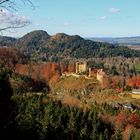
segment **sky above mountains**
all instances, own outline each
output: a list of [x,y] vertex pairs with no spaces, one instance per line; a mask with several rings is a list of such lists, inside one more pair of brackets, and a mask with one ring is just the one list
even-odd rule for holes
[[[140,11],[140,0],[34,0],[35,8],[34,10],[31,6],[24,6],[23,7],[21,3],[19,8],[18,13],[15,13],[15,18],[16,16],[22,20],[26,21],[26,17],[32,23],[28,26],[17,30],[13,32],[4,32],[3,35],[17,36],[21,36],[33,30],[39,30],[37,29],[45,30],[52,35],[59,32],[63,32],[72,35],[76,34],[80,35],[84,37],[110,37],[133,36],[140,36],[139,24],[140,26],[140,19],[139,15]],[[1,19],[1,13],[0,15],[0,21]]]

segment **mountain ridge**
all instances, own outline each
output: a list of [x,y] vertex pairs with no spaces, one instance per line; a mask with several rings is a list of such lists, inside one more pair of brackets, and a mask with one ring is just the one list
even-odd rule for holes
[[110,43],[87,40],[77,35],[75,35],[71,36],[63,33],[58,33],[55,35],[51,36],[45,31],[41,30],[37,30],[29,33],[18,39],[13,43],[15,48],[17,48],[32,60],[51,61],[60,61],[64,59],[75,58],[77,59],[82,58],[86,59],[96,57],[103,57],[101,58],[108,57],[114,57],[118,56],[129,57],[140,57],[140,53],[137,51],[132,50],[126,47],[117,45],[110,44]]
[[9,47],[14,45],[15,42],[16,44],[17,39],[12,37],[6,36],[0,36],[0,46],[9,46]]

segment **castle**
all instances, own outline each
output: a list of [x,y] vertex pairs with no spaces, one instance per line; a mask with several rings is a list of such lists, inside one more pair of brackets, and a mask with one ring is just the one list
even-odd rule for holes
[[103,70],[104,69],[93,69],[89,68],[89,77],[91,77],[95,78],[101,83],[103,83],[103,80],[106,74],[105,73]]
[[87,71],[87,63],[85,62],[76,62],[76,73],[82,73]]
[[103,83],[103,80],[105,76],[105,71],[104,73],[103,69],[95,69],[89,68],[88,70],[87,63],[85,62],[76,62],[76,74],[85,73],[87,72],[88,73],[88,77],[92,78],[96,78],[100,83]]

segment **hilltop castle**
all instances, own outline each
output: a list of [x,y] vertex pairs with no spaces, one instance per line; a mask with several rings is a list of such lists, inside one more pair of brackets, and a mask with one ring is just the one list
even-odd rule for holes
[[85,73],[87,72],[88,73],[88,77],[92,78],[96,78],[100,83],[103,83],[103,80],[106,74],[105,73],[103,70],[104,69],[95,69],[89,68],[88,70],[87,63],[88,62],[76,62],[76,74]]
[[76,73],[80,73],[88,71],[87,70],[87,63],[85,62],[76,62]]
[[100,83],[102,83],[104,78],[106,74],[103,70],[104,69],[95,69],[89,68],[89,77],[93,77],[97,79]]

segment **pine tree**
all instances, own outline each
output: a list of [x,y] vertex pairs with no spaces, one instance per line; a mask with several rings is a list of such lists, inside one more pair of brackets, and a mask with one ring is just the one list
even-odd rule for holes
[[103,136],[102,133],[100,133],[99,140],[103,140]]
[[86,125],[81,129],[80,134],[80,138],[84,140],[87,139],[88,139],[88,132],[87,125]]
[[108,136],[109,138],[108,133],[108,129],[106,128],[103,135],[104,139],[104,140],[108,140]]
[[92,140],[97,140],[98,138],[98,134],[96,126],[94,126],[92,131],[90,137]]
[[118,130],[117,131],[117,132],[115,136],[115,140],[122,140],[122,130],[120,129]]
[[139,140],[139,135],[138,137],[136,129],[133,129],[130,136],[130,140]]

